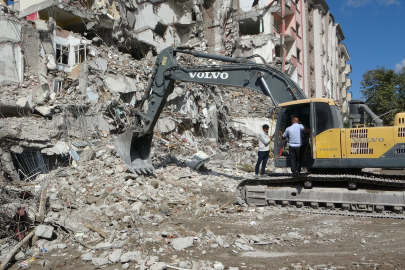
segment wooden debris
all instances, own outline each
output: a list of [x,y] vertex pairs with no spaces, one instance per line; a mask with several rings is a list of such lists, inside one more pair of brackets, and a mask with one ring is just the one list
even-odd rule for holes
[[105,232],[98,228],[88,223],[84,223],[84,225],[95,232],[96,232],[104,238],[107,238],[107,236]]

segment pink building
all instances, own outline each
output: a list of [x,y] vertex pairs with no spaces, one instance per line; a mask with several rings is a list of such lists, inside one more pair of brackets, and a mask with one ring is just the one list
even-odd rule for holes
[[[276,41],[275,53],[277,57],[283,59],[282,68],[284,72],[291,76],[292,79],[296,81],[306,94],[305,83],[304,68],[305,66],[303,54],[304,43],[303,40],[303,17],[301,12],[303,7],[302,0],[298,0],[294,1],[290,0],[284,0],[284,8],[281,6],[283,1],[278,1],[277,5],[281,7],[275,12],[273,12],[274,24],[273,22],[274,30],[274,34],[280,36],[279,42]],[[284,26],[283,23],[283,14],[284,16]]]

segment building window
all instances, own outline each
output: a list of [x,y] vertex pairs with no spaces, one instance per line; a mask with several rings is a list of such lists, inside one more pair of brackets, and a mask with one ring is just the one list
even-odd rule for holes
[[61,92],[63,84],[63,81],[58,80],[54,80],[53,83],[53,91],[55,94],[59,94]]
[[298,84],[302,89],[302,76],[298,75]]
[[276,45],[275,48],[275,56],[281,58],[283,57],[282,52],[282,47],[280,45]]
[[65,46],[57,44],[56,45],[56,63],[61,64],[69,65],[69,46]]
[[301,61],[301,51],[298,47],[297,49],[297,59],[300,63]]
[[76,65],[85,61],[85,46],[83,45],[77,45],[79,46],[74,46],[74,48],[75,60],[74,65]]
[[279,22],[275,17],[274,20],[274,30],[279,33],[280,31],[280,26]]
[[300,34],[300,25],[297,21],[296,26],[296,32],[298,36],[302,36]]
[[249,18],[239,21],[239,33],[241,36],[246,35],[255,35],[259,34],[263,32],[263,22],[262,17],[257,17],[255,18]]

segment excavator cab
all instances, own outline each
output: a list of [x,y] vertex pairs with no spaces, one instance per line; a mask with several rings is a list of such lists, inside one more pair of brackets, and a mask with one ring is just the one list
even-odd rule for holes
[[[290,167],[290,163],[288,149],[288,144],[282,144],[282,135],[291,124],[292,118],[297,117],[300,123],[309,128],[310,132],[302,132],[302,144],[301,148],[302,162],[303,167],[311,168],[318,165],[315,162],[317,157],[316,146],[316,136],[330,129],[338,129],[342,128],[342,119],[338,108],[331,99],[304,99],[280,104],[280,107],[276,129],[274,153],[276,167]],[[336,143],[341,144],[338,140]]]

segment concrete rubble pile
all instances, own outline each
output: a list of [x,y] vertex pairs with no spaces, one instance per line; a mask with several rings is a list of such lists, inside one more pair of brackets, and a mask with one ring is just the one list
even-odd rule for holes
[[[167,263],[186,269],[225,269],[220,261],[197,260],[192,261],[180,256],[178,251],[203,252],[211,248],[233,248],[237,250],[249,249],[249,237],[239,236],[215,235],[207,227],[206,232],[185,232],[171,225],[171,216],[176,213],[214,216],[237,213],[236,201],[229,201],[227,205],[210,204],[203,193],[215,185],[220,192],[233,193],[237,183],[234,179],[241,179],[255,161],[257,140],[256,135],[262,124],[270,122],[268,112],[270,100],[253,91],[187,83],[177,83],[157,124],[153,140],[152,157],[156,170],[154,175],[131,175],[113,148],[115,137],[130,127],[137,106],[153,69],[156,48],[151,49],[138,60],[130,53],[123,52],[116,43],[108,45],[96,37],[88,40],[85,33],[75,33],[55,27],[52,19],[31,21],[22,19],[10,8],[1,6],[0,21],[7,26],[11,24],[21,30],[24,35],[5,42],[13,47],[25,46],[25,54],[32,48],[25,43],[40,41],[45,51],[23,55],[30,66],[26,66],[19,81],[4,79],[1,86],[0,151],[1,187],[0,204],[0,261],[7,263],[7,256],[23,237],[32,237],[31,244],[19,249],[13,257],[22,267],[34,260],[44,266],[51,262],[40,258],[47,253],[68,249],[79,253],[82,260],[97,267],[114,264],[122,264],[122,269],[137,266],[141,269],[165,269]],[[58,32],[57,36],[81,40],[86,46],[86,60],[69,70],[56,68],[55,60],[46,53],[45,32]],[[102,14],[112,16],[114,9],[107,9],[105,5],[95,7],[82,18],[88,19],[87,28],[95,27]],[[196,59],[187,55],[177,57],[181,65],[210,65],[213,61]],[[77,15],[83,8],[63,0],[58,7]],[[117,3],[135,9],[136,1],[115,1],[115,9],[122,10]],[[124,31],[121,38],[134,38]],[[182,46],[197,49],[195,44]],[[170,260],[162,259],[170,253]]]

